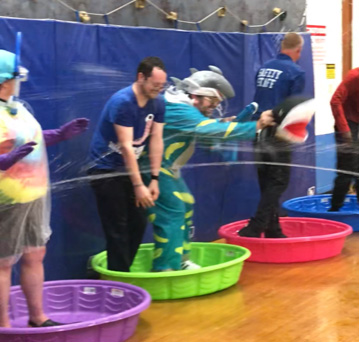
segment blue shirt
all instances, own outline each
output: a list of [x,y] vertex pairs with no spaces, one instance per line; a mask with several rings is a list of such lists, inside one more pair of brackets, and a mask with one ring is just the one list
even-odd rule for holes
[[273,108],[289,96],[302,93],[305,85],[305,73],[287,54],[278,54],[276,58],[268,61],[258,70],[256,77],[256,89],[254,101],[258,103],[259,107],[256,115],[254,115],[253,119],[257,119],[263,111]]
[[165,107],[163,95],[148,101],[144,108],[138,106],[136,97],[134,93],[131,85],[117,92],[109,99],[104,108],[92,139],[90,151],[90,157],[93,163],[92,167],[98,169],[114,170],[123,167],[124,163],[118,144],[118,140],[114,124],[127,127],[133,127],[133,146],[137,159],[142,152],[148,140],[153,122],[163,123]]

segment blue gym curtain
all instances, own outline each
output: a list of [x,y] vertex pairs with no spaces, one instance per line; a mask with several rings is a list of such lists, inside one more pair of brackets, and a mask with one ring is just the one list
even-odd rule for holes
[[[182,31],[131,27],[120,27],[60,22],[49,20],[29,20],[0,18],[0,48],[14,51],[16,31],[23,32],[22,64],[30,70],[30,80],[22,85],[21,97],[31,105],[38,120],[44,129],[54,128],[76,117],[86,117],[91,119],[90,130],[81,136],[48,149],[52,184],[52,224],[53,234],[49,245],[45,264],[47,280],[85,277],[87,257],[104,249],[104,241],[92,193],[84,176],[88,161],[87,156],[89,144],[101,110],[106,101],[115,91],[134,82],[137,65],[142,58],[151,55],[159,56],[165,62],[169,76],[183,78],[189,76],[189,68],[206,69],[209,64],[220,67],[235,89],[236,97],[227,102],[226,111],[228,115],[234,115],[253,99],[256,72],[263,62],[275,56],[279,49],[282,34],[249,34]],[[215,165],[229,160],[252,161],[251,143],[242,143],[236,146],[235,158],[218,150],[198,148],[188,167],[184,169],[183,173],[196,199],[194,222],[196,229],[196,241],[211,241],[217,239],[217,230],[223,224],[236,220],[248,218],[254,213],[259,197],[255,166],[237,164]],[[282,199],[305,195],[308,187],[315,184],[315,172],[309,169],[292,168],[292,183]],[[304,33],[305,46],[299,63],[306,72],[306,94],[313,95],[313,75],[310,36]],[[293,160],[294,164],[315,165],[313,126],[310,127],[310,138],[306,147],[301,147]],[[151,229],[146,233],[146,241],[151,241]],[[13,280],[18,281],[17,273]]]

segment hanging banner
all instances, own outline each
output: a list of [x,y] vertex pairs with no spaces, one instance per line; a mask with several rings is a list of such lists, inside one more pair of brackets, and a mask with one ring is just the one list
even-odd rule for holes
[[325,63],[326,53],[326,26],[322,25],[307,25],[307,30],[311,35],[312,44],[313,58],[313,63],[316,64],[323,64]]

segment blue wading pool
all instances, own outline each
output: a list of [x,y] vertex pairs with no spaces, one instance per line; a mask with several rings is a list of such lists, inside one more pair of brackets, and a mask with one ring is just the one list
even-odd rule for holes
[[347,195],[343,207],[337,212],[327,212],[331,206],[331,195],[315,195],[313,196],[308,196],[300,197],[285,201],[282,207],[288,212],[288,216],[293,217],[304,217],[321,218],[341,222],[350,225],[353,229],[353,231],[359,231],[359,207],[356,195]]

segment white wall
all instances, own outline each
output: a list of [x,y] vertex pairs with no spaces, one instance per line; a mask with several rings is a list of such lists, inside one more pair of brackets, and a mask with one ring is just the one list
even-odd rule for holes
[[[330,100],[334,92],[342,79],[342,0],[307,0],[307,25],[322,26],[326,27],[319,29],[319,33],[325,33],[324,37],[312,36],[312,42],[314,62],[314,73],[316,108],[315,118],[316,150],[316,165],[318,169],[316,171],[316,193],[324,193],[331,190],[336,173],[331,171],[324,171],[319,168],[331,169],[335,169],[336,165],[336,152],[334,134],[334,120],[330,106]],[[327,64],[335,64],[335,79],[328,79],[327,74]],[[317,54],[318,46],[320,50],[320,55]]]
[[[330,99],[336,88],[341,81],[342,69],[342,0],[332,0],[328,1],[318,0],[307,0],[307,25],[322,25],[327,28],[319,30],[326,33],[326,37],[316,37],[325,39],[323,46],[324,55],[321,61],[314,62],[315,97],[317,102],[317,110],[315,116],[315,131],[316,135],[328,134],[333,132],[334,121],[330,107]],[[335,64],[335,71],[336,75],[335,79],[327,79],[326,64]],[[316,36],[312,36],[312,43],[313,49],[317,45],[322,45],[315,43]],[[359,0],[353,0],[358,2]],[[315,57],[315,51],[313,53]]]

